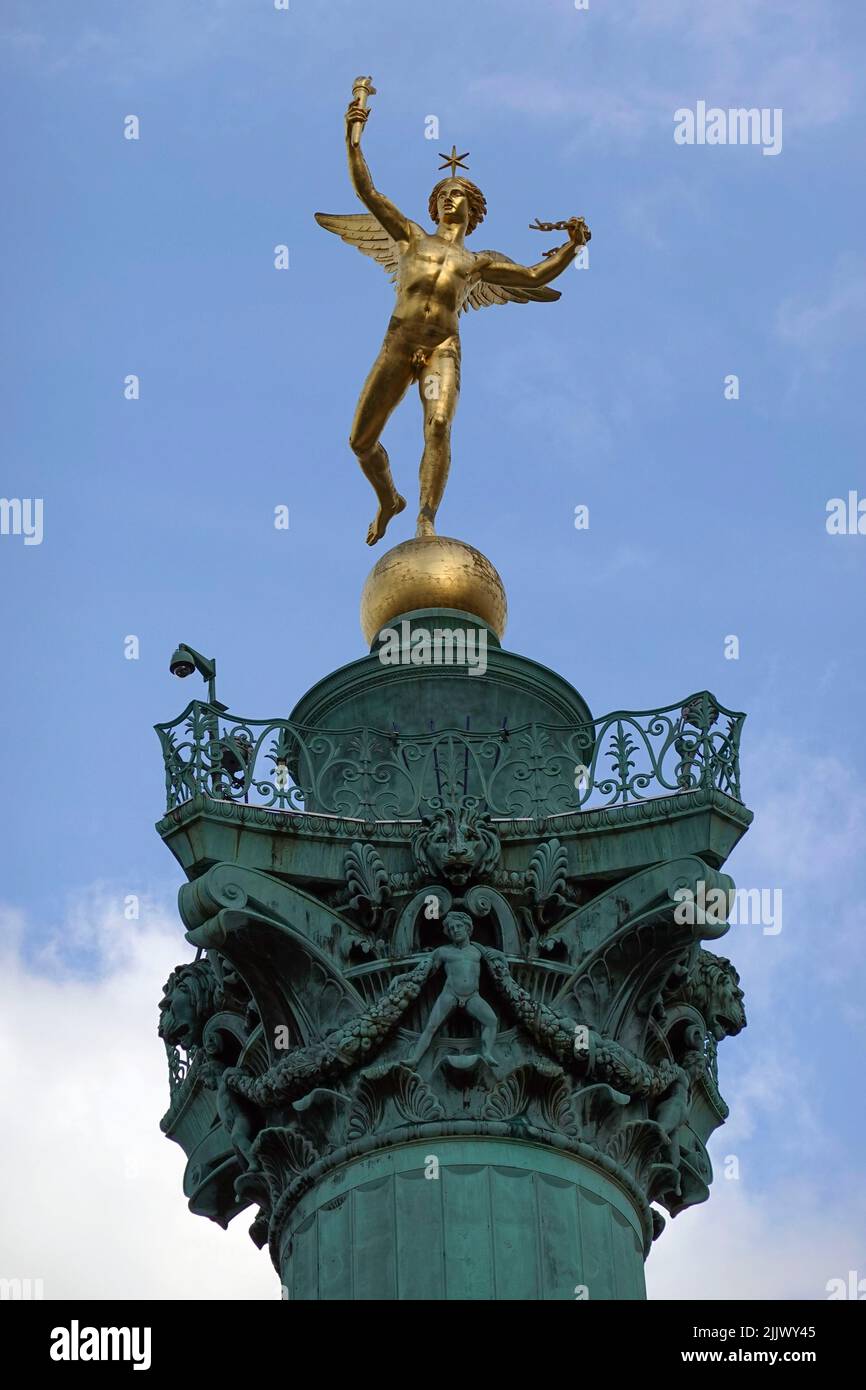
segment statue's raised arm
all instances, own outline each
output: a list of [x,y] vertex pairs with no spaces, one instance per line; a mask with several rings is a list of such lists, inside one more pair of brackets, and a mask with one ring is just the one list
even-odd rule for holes
[[358,77],[353,86],[353,96],[346,113],[346,137],[350,178],[356,194],[395,242],[408,241],[410,234],[411,223],[390,200],[376,189],[361,147],[361,136],[370,112],[367,102],[369,96],[376,93],[370,77]]

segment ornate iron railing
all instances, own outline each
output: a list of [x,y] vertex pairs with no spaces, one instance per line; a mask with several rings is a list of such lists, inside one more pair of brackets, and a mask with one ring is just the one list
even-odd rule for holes
[[156,726],[165,763],[167,811],[197,796],[291,812],[316,812],[365,821],[412,819],[469,798],[496,818],[535,818],[713,787],[740,801],[739,742],[745,715],[727,710],[709,692],[701,692],[680,703],[654,711],[616,712],[587,723],[564,726],[535,723],[483,733],[447,729],[420,736],[366,728],[327,730],[302,726],[283,719],[251,720],[231,715],[218,706],[194,700],[177,720]]

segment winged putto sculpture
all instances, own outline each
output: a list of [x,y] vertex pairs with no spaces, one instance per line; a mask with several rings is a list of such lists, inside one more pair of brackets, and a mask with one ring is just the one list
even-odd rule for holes
[[450,468],[450,433],[460,388],[459,314],[469,309],[509,303],[548,302],[561,298],[559,292],[546,287],[569,266],[591,235],[582,218],[574,217],[564,222],[533,224],[537,230],[567,230],[569,239],[533,266],[524,266],[493,250],[471,252],[464,242],[486,216],[486,198],[475,184],[457,173],[467,155],[442,156],[451,172],[431,190],[428,213],[436,227],[431,233],[407,217],[375,187],[361,147],[361,134],[370,112],[366,100],[375,91],[369,78],[358,78],[345,118],[350,176],[354,190],[369,211],[351,215],[315,214],[318,223],[378,262],[389,272],[396,289],[396,303],[381,349],[364,384],[352,424],[350,445],[378,498],[378,510],[366,536],[370,546],[383,537],[389,521],[407,505],[396,488],[380,436],[390,416],[413,381],[418,383],[424,416],[424,446],[420,469],[420,495],[416,537],[432,536]]

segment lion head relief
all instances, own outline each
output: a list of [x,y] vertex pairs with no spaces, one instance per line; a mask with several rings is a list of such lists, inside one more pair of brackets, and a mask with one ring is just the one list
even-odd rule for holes
[[413,851],[416,863],[422,874],[434,880],[443,878],[459,888],[472,879],[482,877],[491,872],[498,862],[501,851],[499,839],[489,823],[489,817],[475,805],[465,803],[459,806],[442,808],[429,817],[423,817],[423,825],[413,838]]
[[683,992],[684,997],[699,1011],[716,1040],[737,1034],[747,1025],[743,1001],[744,995],[739,983],[739,974],[728,959],[717,956],[701,948]]

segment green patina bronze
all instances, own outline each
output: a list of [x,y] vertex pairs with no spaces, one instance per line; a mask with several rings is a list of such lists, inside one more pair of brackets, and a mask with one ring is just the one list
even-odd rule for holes
[[[705,691],[658,710],[594,717],[563,677],[505,649],[487,632],[489,665],[482,676],[456,666],[385,666],[374,652],[324,678],[285,719],[238,718],[218,704],[193,701],[176,721],[157,726],[165,761],[167,809],[157,828],[189,879],[180,891],[180,912],[197,959],[176,968],[165,988],[159,1027],[169,1058],[171,1100],[161,1127],[188,1155],[184,1189],[192,1210],[225,1225],[247,1207],[256,1210],[250,1235],[269,1250],[287,1296],[302,1299],[631,1299],[644,1297],[643,1262],[665,1218],[708,1198],[712,1172],[705,1143],[728,1113],[717,1086],[716,1045],[746,1025],[738,976],[731,963],[701,945],[725,934],[727,923],[676,911],[684,890],[734,887],[721,867],[752,819],[740,798],[739,747],[743,718]],[[445,611],[411,614],[413,624],[468,619]]]

